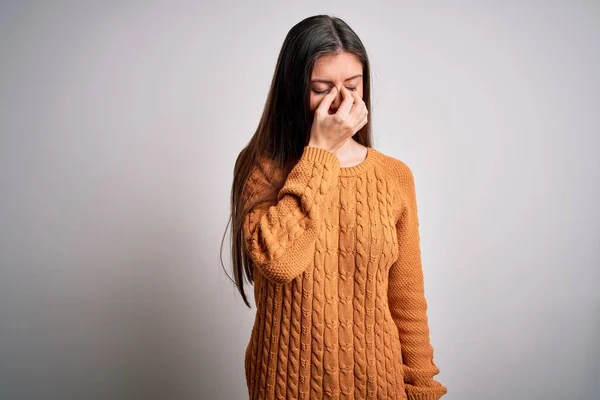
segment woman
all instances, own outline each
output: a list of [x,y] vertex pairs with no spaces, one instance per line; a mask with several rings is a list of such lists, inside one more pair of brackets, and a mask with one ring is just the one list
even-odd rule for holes
[[339,18],[318,14],[303,20],[291,29],[283,43],[263,114],[256,132],[236,160],[232,193],[232,254],[235,282],[246,304],[250,306],[244,290],[243,275],[254,285],[254,296],[257,308],[255,321],[245,355],[245,373],[250,399],[388,398],[393,399],[439,399],[448,389],[432,378],[440,372],[433,360],[433,349],[430,343],[420,252],[416,196],[412,172],[406,164],[371,147],[369,62],[363,44],[349,26]]

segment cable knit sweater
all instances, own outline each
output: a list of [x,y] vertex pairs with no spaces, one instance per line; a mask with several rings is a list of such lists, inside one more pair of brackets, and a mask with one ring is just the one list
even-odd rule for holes
[[[447,388],[432,378],[440,372],[433,360],[433,350],[430,341],[420,250],[416,195],[412,172],[404,162],[371,148],[367,148],[367,158],[353,167],[342,167],[336,155],[328,150],[307,146],[298,162],[288,175],[276,201],[254,207],[244,221],[243,234],[246,254],[251,258],[254,272],[255,320],[245,354],[245,373],[250,399],[438,399],[447,392]],[[243,191],[243,202],[263,197],[272,187],[261,170],[268,171],[270,167],[262,158],[261,167],[251,172]]]

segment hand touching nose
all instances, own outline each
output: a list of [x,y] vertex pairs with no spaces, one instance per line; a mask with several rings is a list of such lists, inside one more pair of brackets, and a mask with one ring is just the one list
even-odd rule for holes
[[333,151],[337,150],[346,140],[350,138],[367,123],[367,119],[368,111],[365,103],[356,92],[351,92],[343,86],[341,90],[342,99],[333,115],[329,110],[334,107],[334,101],[338,101],[338,93],[337,88],[333,88],[322,100],[315,112],[309,142],[309,146],[318,147]]
[[334,112],[338,109],[343,99],[342,94],[339,92],[343,89],[336,87],[336,94],[332,103],[330,107],[330,109]]

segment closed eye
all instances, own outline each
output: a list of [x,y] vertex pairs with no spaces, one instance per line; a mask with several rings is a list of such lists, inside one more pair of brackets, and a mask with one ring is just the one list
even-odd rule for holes
[[[313,92],[317,94],[323,94],[328,92],[332,89],[330,89],[319,91],[313,89]],[[357,90],[357,87],[347,87],[348,90],[353,91]]]

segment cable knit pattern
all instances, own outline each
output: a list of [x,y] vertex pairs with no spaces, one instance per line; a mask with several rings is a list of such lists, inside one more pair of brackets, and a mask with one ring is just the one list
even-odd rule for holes
[[[447,388],[433,378],[440,372],[433,360],[433,349],[430,342],[420,249],[418,216],[414,179],[408,164],[368,147],[366,160],[353,167],[342,167],[335,154],[327,150],[307,146],[277,195],[277,201],[261,203],[249,212],[244,222],[244,247],[253,262],[256,316],[245,354],[244,367],[250,399],[378,399],[435,400],[447,393]],[[261,158],[263,168],[252,170],[243,192],[244,203],[264,197],[273,187],[259,170],[269,171],[270,163]]]

